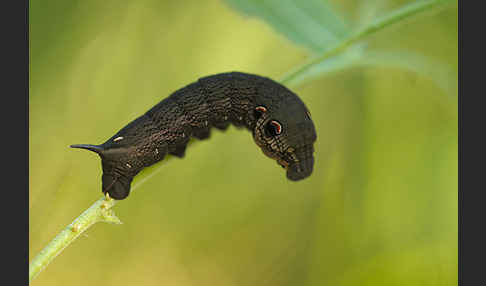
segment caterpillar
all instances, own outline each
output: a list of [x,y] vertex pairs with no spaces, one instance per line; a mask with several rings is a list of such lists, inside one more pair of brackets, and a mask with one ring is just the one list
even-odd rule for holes
[[174,92],[137,118],[129,123],[101,145],[83,144],[76,144],[69,147],[86,149],[95,152],[101,157],[102,167],[102,192],[117,200],[125,199],[129,194],[132,180],[142,169],[160,161],[168,154],[183,158],[191,136],[201,140],[210,137],[210,127],[225,130],[231,124],[239,128],[245,128],[252,132],[253,138],[265,155],[273,159],[286,170],[286,175],[289,180],[296,181],[306,178],[312,173],[314,162],[314,149],[313,145],[317,138],[314,124],[307,108],[299,97],[284,86],[268,78],[256,75],[238,72],[227,72],[203,77]]

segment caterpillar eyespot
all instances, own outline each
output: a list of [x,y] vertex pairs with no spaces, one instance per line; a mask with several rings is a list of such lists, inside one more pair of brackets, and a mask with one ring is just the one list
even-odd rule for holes
[[[82,144],[71,145],[71,147],[86,149],[99,154],[102,161],[102,191],[107,196],[118,200],[125,199],[129,194],[132,180],[142,169],[163,160],[166,155],[170,154],[181,158],[185,156],[185,149],[191,137],[203,140],[210,137],[210,128],[213,127],[224,130],[231,124],[251,131],[255,142],[267,156],[275,160],[285,168],[288,179],[294,181],[304,179],[312,174],[314,162],[314,143],[317,138],[315,128],[307,108],[297,95],[279,83],[268,78],[256,75],[238,72],[229,72],[204,77],[176,91],[121,129],[112,137],[100,145]],[[259,120],[263,114],[272,120]],[[123,139],[123,144],[115,143]],[[285,126],[287,132],[282,132]],[[274,139],[279,134],[278,140]]]
[[267,129],[267,134],[271,136],[275,136],[281,134],[282,130],[282,126],[278,121],[272,120],[267,124],[267,126],[266,131]]
[[259,119],[263,114],[264,113],[267,111],[266,107],[262,106],[257,106],[255,109],[255,119]]
[[254,109],[257,111],[263,113],[267,111],[267,109],[263,106],[258,106]]

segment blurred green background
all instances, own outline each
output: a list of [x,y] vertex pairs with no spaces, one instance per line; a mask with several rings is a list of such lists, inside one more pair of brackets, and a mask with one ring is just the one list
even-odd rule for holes
[[[291,88],[305,101],[313,116],[318,135],[314,173],[308,179],[295,183],[287,180],[281,167],[263,155],[253,142],[250,133],[230,127],[225,133],[214,129],[210,140],[193,142],[183,159],[172,158],[158,164],[160,171],[114,208],[123,225],[96,224],[64,251],[33,281],[33,285],[396,285],[457,285],[457,163],[458,131],[457,94],[458,44],[457,3],[431,12],[426,12],[385,30],[368,39],[365,47],[375,49],[377,58],[383,53],[404,60],[398,66],[387,60],[328,72]],[[94,1],[32,0],[30,4],[29,247],[29,261],[62,229],[101,196],[101,162],[96,154],[67,147],[76,143],[102,143],[122,127],[174,91],[202,76],[234,70],[254,73],[278,79],[330,43],[305,21],[305,17],[328,20],[326,13],[309,15],[301,12],[318,11],[319,0],[303,1],[159,1]],[[324,1],[347,23],[333,30],[353,31],[372,20],[411,1],[354,1]],[[298,37],[302,31],[311,31],[312,43]],[[303,30],[293,29],[292,20],[305,26]],[[405,57],[414,54],[415,62]],[[330,23],[316,21],[327,27]]]

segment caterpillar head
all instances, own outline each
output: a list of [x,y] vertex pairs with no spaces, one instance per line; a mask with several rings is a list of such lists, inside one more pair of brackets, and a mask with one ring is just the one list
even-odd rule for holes
[[312,173],[314,161],[313,153],[314,149],[313,145],[317,138],[314,125],[311,119],[310,114],[304,104],[297,96],[289,97],[277,107],[273,108],[261,105],[255,106],[255,116],[258,118],[253,132],[253,136],[256,143],[262,150],[265,155],[276,160],[283,167],[287,170],[287,178],[293,181],[301,180],[307,177]]
[[131,182],[135,174],[131,171],[133,167],[130,163],[130,153],[129,148],[108,146],[106,144],[98,145],[82,144],[72,145],[69,147],[86,149],[97,153],[101,157],[103,173],[102,178],[102,191],[104,194],[108,193],[110,197],[119,200],[126,198],[129,195]]

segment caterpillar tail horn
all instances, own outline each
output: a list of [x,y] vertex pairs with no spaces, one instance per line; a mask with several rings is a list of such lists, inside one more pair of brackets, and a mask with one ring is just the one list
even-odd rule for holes
[[97,145],[85,144],[73,144],[75,145],[70,145],[71,148],[77,148],[89,150],[99,154],[101,154],[104,150],[101,146]]

